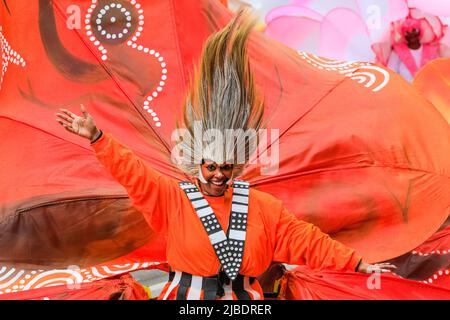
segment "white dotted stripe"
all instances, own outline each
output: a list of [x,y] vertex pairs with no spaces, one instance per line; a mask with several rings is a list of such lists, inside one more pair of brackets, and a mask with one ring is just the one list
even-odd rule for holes
[[[203,196],[198,190],[196,186],[191,183],[185,182],[178,183],[190,200],[205,229],[207,232],[216,254],[226,274],[231,280],[235,280],[239,273],[240,267],[242,262],[244,243],[246,236],[246,226],[248,209],[248,205],[237,204],[236,196],[244,203],[248,203],[249,183],[244,181],[239,181],[237,179],[233,185],[233,192],[231,213],[230,222],[230,234],[228,240],[213,211]],[[237,192],[241,192],[241,195],[237,196]],[[194,193],[196,196],[189,196]],[[207,207],[203,207],[206,203]]]
[[235,230],[231,229],[229,234],[229,238],[235,240],[245,241],[246,237],[246,233],[245,231]]
[[203,196],[201,194],[200,192],[191,192],[187,193],[187,194],[190,200],[195,199],[197,199]]
[[7,274],[9,277],[8,281],[3,282],[5,283],[0,284],[0,289],[4,289],[9,287],[14,283],[25,273],[23,270],[19,271],[14,275],[13,276],[15,269],[12,269],[13,272]]
[[236,213],[234,210],[232,213],[231,219],[231,223],[230,227],[231,229],[240,230],[238,229],[244,230],[246,229],[247,219],[247,213],[244,214],[240,213]]
[[241,213],[247,213],[248,209],[248,205],[242,205],[233,203],[232,205],[232,209],[234,212]]
[[124,273],[123,272],[123,270],[136,270],[139,266],[141,264],[137,263],[136,263],[132,266],[128,266],[124,268],[119,268],[116,270],[111,270],[111,268],[107,266],[104,266],[102,267],[105,272],[106,273],[111,275],[118,274]]
[[342,73],[350,69],[360,68],[359,67],[371,65],[372,64],[364,62],[348,61],[326,60],[317,56],[317,55],[306,53],[307,52],[298,51],[299,56],[300,55],[301,59],[306,60],[310,64],[315,67],[322,67],[323,70],[332,71],[337,71]]
[[234,188],[233,191],[236,195],[244,196],[248,196],[249,194],[249,189]]
[[143,108],[151,117],[157,127],[161,127],[162,124],[157,114],[154,110],[150,108],[150,104],[163,90],[167,80],[167,76],[168,72],[166,63],[160,53],[149,49],[140,45],[139,46],[134,42],[130,40],[127,43],[129,46],[152,56],[157,59],[160,64],[161,68],[161,73],[160,80],[155,90],[147,95],[143,104]]
[[448,250],[434,250],[430,252],[426,253],[418,251],[412,251],[411,253],[414,255],[423,256],[427,256],[435,254],[436,255],[443,255],[450,254],[450,249],[446,249]]
[[249,187],[249,182],[241,180],[234,180],[233,183],[235,186],[239,186],[247,188]]
[[[341,74],[363,85],[367,88],[371,88],[373,92],[377,92],[386,87],[390,79],[390,74],[382,68],[378,67],[366,62],[348,62],[342,61],[326,60],[315,55],[300,51],[298,51],[300,58],[320,70],[333,71]],[[376,83],[381,82],[380,85]]]
[[2,54],[2,67],[0,77],[0,90],[1,90],[4,79],[8,69],[9,63],[19,66],[24,67],[26,66],[26,62],[22,56],[17,52],[13,50],[3,34],[3,28],[4,27],[0,26],[0,43]]
[[214,245],[221,242],[225,241],[227,239],[225,234],[223,230],[221,230],[217,232],[212,234],[209,236],[210,242]]
[[222,229],[214,213],[212,212],[211,214],[201,218],[201,221],[204,227],[208,233],[208,235],[211,235],[213,233],[218,232],[218,230],[222,230]]
[[[108,50],[102,45],[100,40],[96,37],[91,29],[91,20],[93,23],[105,40],[113,40],[122,38],[129,33],[133,22],[131,12],[118,3],[111,1],[103,5],[98,14],[94,18],[93,13],[97,6],[97,0],[91,0],[92,3],[85,17],[85,22],[86,34],[91,42],[94,44],[101,53],[101,59],[105,62],[108,58]],[[159,62],[161,69],[161,73],[159,82],[155,89],[145,96],[145,100],[142,107],[149,115],[156,127],[161,127],[162,123],[157,113],[150,107],[150,103],[161,94],[165,87],[168,76],[168,72],[167,65],[164,58],[161,53],[153,49],[140,45],[136,42],[143,32],[143,27],[145,23],[144,18],[144,11],[139,3],[134,0],[129,2],[136,10],[138,14],[137,28],[131,39],[126,42],[128,46],[150,56]],[[113,9],[124,17],[126,23],[124,29],[117,33],[110,33],[102,26],[106,22],[104,16]],[[112,17],[110,22],[114,23],[117,18]]]
[[[235,279],[239,273],[242,262],[243,253],[243,249],[246,237],[246,231],[248,208],[248,202],[249,184],[248,182],[236,180],[233,184],[232,208],[229,235],[228,260],[225,259],[224,269],[229,278]],[[239,192],[245,192],[246,196],[239,195]],[[244,202],[246,205],[237,204],[235,202]]]
[[[191,189],[196,186],[192,185],[194,184],[189,183],[181,183],[179,184],[182,189],[185,190]],[[190,192],[189,190],[188,192]]]
[[[315,62],[322,66],[328,71],[339,71],[344,72],[345,70],[352,69],[356,67],[368,66],[372,64],[367,62],[351,61],[350,61],[327,60],[317,56],[318,55],[310,55],[310,56],[314,58]],[[305,57],[308,57],[308,55],[305,55]]]
[[0,295],[4,294],[45,287],[64,285],[70,285],[73,289],[75,284],[87,283],[140,269],[143,269],[153,265],[158,265],[161,263],[151,262],[145,262],[143,263],[138,263],[121,265],[103,266],[81,269],[71,266],[66,269],[40,270],[18,270],[14,268],[4,266],[0,268]]
[[438,278],[449,276],[450,272],[450,269],[445,269],[447,270],[440,270],[432,275],[431,277],[426,280],[423,280],[423,282],[429,284],[433,284],[433,283],[438,281],[440,279]]
[[[440,270],[435,273],[429,278],[425,280],[420,280],[420,282],[422,282],[426,284],[431,284],[435,283],[439,281],[441,277],[449,276],[450,274],[450,269],[446,269],[448,270]],[[394,272],[393,273],[389,273],[399,278],[403,279],[407,279],[409,278],[405,278]]]
[[[208,204],[208,202],[204,199],[198,199],[200,200],[191,201],[191,202],[193,205],[195,209],[209,205]],[[190,199],[192,199],[191,197]]]
[[126,268],[132,265],[130,264],[125,264],[123,265],[113,265],[114,268]]
[[[57,285],[66,284],[82,283],[83,278],[79,271],[75,270],[69,270],[63,269],[65,270],[54,270],[43,272],[38,274],[30,280],[23,290],[27,290],[31,289]],[[39,281],[49,277],[49,276],[56,274],[66,275],[64,277],[54,278],[42,281]]]
[[213,210],[208,205],[208,207],[198,210],[197,211],[197,215],[200,217],[198,218],[202,218],[209,215],[213,214]]
[[249,197],[234,195],[234,196],[233,200],[239,203],[241,203],[247,205],[248,205]]
[[[10,277],[16,270],[15,268],[8,269],[5,267],[4,266],[1,270],[0,275],[0,282]],[[4,273],[6,274],[3,274]]]

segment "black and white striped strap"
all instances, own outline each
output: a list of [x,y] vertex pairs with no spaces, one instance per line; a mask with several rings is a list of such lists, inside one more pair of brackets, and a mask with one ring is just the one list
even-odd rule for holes
[[217,256],[227,276],[233,281],[237,278],[241,266],[246,236],[246,231],[248,211],[249,182],[235,180],[233,186],[233,193],[228,236],[227,237],[211,207],[195,185],[189,182],[182,182],[179,184],[186,194],[193,206],[206,231]]

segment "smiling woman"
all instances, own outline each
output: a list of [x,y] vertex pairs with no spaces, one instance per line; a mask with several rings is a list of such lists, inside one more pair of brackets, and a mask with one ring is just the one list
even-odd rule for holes
[[[201,123],[202,130],[235,130],[244,134],[247,129],[258,130],[262,125],[264,106],[255,90],[246,50],[246,43],[254,24],[247,12],[241,11],[226,27],[209,38],[203,51],[200,68],[189,91],[184,108],[184,125],[189,133],[183,148],[201,162],[189,162],[192,158],[186,156],[180,166],[191,177],[190,181],[179,182],[156,171],[107,133],[98,129],[91,115],[82,107],[83,116],[79,116],[66,109],[57,114],[57,121],[67,130],[90,140],[97,159],[115,179],[125,187],[133,204],[144,216],[149,225],[155,230],[167,236],[167,258],[172,270],[168,282],[160,295],[159,299],[203,299],[207,300],[222,299],[246,300],[251,299],[263,299],[262,288],[256,278],[266,271],[273,261],[291,264],[306,264],[315,269],[326,268],[364,272],[387,272],[395,267],[389,264],[369,265],[353,250],[332,239],[313,225],[300,220],[286,210],[281,201],[270,195],[251,188],[248,182],[234,179],[242,170],[245,164],[224,160],[223,145],[216,149],[202,140],[196,140],[194,133],[198,128],[196,124]],[[237,139],[238,143],[227,147],[250,154],[254,151],[254,147],[239,144],[243,139]]]
[[212,196],[222,196],[227,188],[227,182],[232,179],[233,171],[233,164],[226,164],[218,165],[217,163],[209,161],[203,161],[201,168],[199,172],[199,177],[201,190],[204,194]]

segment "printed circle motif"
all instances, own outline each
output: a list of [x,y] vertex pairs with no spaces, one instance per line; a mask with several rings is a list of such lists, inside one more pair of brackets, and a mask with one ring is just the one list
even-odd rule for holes
[[139,17],[134,6],[128,2],[115,0],[117,1],[110,1],[102,3],[102,5],[98,4],[90,15],[90,25],[93,33],[96,39],[100,39],[103,43],[114,45],[120,44],[127,41],[135,32],[138,26]]

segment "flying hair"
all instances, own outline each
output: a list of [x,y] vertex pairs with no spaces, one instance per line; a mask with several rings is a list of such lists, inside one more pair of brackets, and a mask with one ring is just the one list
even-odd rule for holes
[[[238,174],[246,163],[236,163],[236,153],[244,152],[247,158],[257,149],[257,136],[249,137],[248,131],[257,132],[261,127],[264,114],[264,107],[262,99],[256,90],[247,53],[247,42],[256,22],[247,9],[240,9],[235,16],[224,28],[213,34],[207,39],[202,52],[199,66],[195,71],[193,79],[190,84],[183,107],[183,122],[181,126],[187,129],[181,144],[183,153],[191,155],[182,161],[181,166],[184,171],[194,176],[198,175],[199,163],[205,159],[220,163],[232,161]],[[230,140],[229,132],[234,132]],[[252,144],[248,139],[255,139]]]

